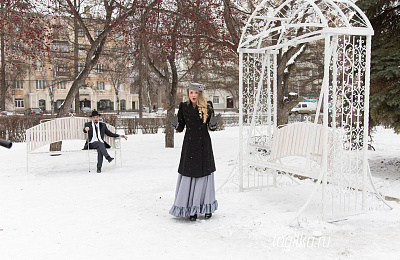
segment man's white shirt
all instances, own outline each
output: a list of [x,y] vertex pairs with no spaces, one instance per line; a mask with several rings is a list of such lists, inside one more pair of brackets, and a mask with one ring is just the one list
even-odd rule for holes
[[[97,142],[95,141],[99,141],[103,143],[105,142],[102,139],[100,134],[99,123],[96,123],[96,125],[93,121],[92,123],[93,135],[91,140],[90,143]],[[96,132],[95,128],[96,126],[97,132],[97,133]],[[99,136],[97,136],[97,134],[98,132]]]

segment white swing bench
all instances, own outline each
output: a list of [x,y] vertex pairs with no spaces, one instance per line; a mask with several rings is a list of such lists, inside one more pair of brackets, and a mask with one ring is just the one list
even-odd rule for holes
[[[82,150],[87,139],[87,134],[83,132],[84,124],[91,121],[90,118],[76,117],[65,117],[63,118],[57,118],[46,120],[42,120],[41,123],[26,130],[26,150],[27,156],[26,161],[27,173],[29,170],[29,156],[35,154],[42,154],[59,155],[66,152],[84,152],[88,153],[88,150]],[[68,140],[80,140],[84,141],[72,150],[52,151],[44,151],[38,148],[60,141],[66,141]],[[121,145],[120,138],[115,138],[105,135],[104,141],[110,145],[109,151],[114,153],[114,158],[117,159],[117,151],[119,151],[119,156],[121,157]],[[109,124],[105,124],[111,132],[115,133],[115,127]],[[91,151],[97,153],[97,150],[93,149]],[[122,166],[122,158],[119,159]],[[114,160],[115,164],[117,160]]]
[[[332,162],[329,158],[333,144],[333,136],[329,128],[328,131],[328,137],[327,151],[328,155],[327,164],[325,171],[322,167],[323,151],[323,126],[319,124],[307,122],[300,122],[286,125],[276,129],[272,135],[272,141],[271,146],[254,143],[248,145],[253,148],[251,153],[261,155],[262,159],[259,156],[256,160],[250,158],[246,161],[251,165],[266,169],[274,170],[273,180],[273,185],[276,186],[276,179],[278,172],[291,178],[295,183],[300,184],[294,177],[297,177],[298,179],[307,178],[314,180],[315,185],[304,205],[300,208],[294,219],[290,223],[296,220],[307,207],[318,190],[318,185],[322,183],[324,173],[328,176],[333,173],[333,169]],[[368,177],[374,193],[388,208],[392,208],[381,196],[373,184],[371,173],[368,165]],[[306,158],[306,163],[302,165],[296,164],[290,164],[290,160],[294,156]],[[285,158],[289,159],[285,161]]]
[[[329,176],[331,169],[329,160],[325,171],[322,169],[323,149],[323,126],[319,124],[307,122],[300,122],[282,126],[274,131],[272,135],[272,141],[271,146],[250,143],[249,146],[252,147],[253,154],[266,154],[263,159],[253,160],[248,160],[248,164],[274,171],[273,178],[273,185],[276,186],[278,172],[292,179],[295,183],[300,184],[296,179],[308,178],[314,180],[315,184],[307,200],[299,210],[293,219],[289,223],[295,222],[302,213],[310,204],[315,194],[317,193],[318,187],[325,173]],[[294,157],[303,157],[306,163],[300,165],[295,162],[289,161]],[[332,135],[328,129],[328,154],[332,143]]]
[[[314,164],[312,168],[311,163],[316,163],[321,166],[322,162],[323,144],[323,126],[315,123],[293,123],[277,128],[272,135],[272,142],[270,146],[264,144],[250,143],[249,145],[251,148],[253,153],[258,153],[263,152],[269,154],[262,159],[255,160],[249,159],[248,162],[252,165],[260,167],[266,167],[273,170],[284,172],[290,176],[294,174],[299,176],[303,176],[307,178],[318,179],[322,176],[322,171],[321,167],[315,167]],[[300,168],[298,164],[294,165],[284,161],[284,158],[294,156],[307,158],[305,165]],[[330,142],[333,138],[329,138]]]

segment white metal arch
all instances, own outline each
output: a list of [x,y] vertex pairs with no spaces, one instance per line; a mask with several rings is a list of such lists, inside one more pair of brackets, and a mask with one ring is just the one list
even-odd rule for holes
[[[325,220],[340,216],[354,214],[367,211],[372,192],[382,199],[376,192],[371,180],[367,159],[371,38],[374,33],[371,25],[364,13],[351,1],[343,0],[305,0],[297,1],[281,0],[277,8],[273,9],[267,6],[267,0],[264,0],[251,15],[243,31],[238,49],[239,55],[239,123],[240,127],[239,160],[239,190],[277,185],[278,172],[298,174],[307,172],[295,163],[291,166],[277,164],[275,147],[279,147],[276,142],[277,136],[284,141],[289,151],[279,151],[279,155],[308,154],[310,149],[322,151],[318,160],[318,169],[310,172],[319,172],[317,184],[306,202],[299,212],[298,216],[320,195],[317,203],[320,207],[321,217]],[[279,65],[278,54],[286,52],[292,46],[316,41],[323,42],[324,56],[320,58],[324,63],[324,70],[318,108],[314,123],[315,127],[309,125],[295,125],[282,132],[277,124],[277,69]],[[313,145],[305,144],[302,137],[312,141]],[[323,110],[321,122],[317,122],[321,108]],[[309,154],[306,167],[310,168]],[[291,137],[294,135],[300,136],[300,140]]]
[[[305,40],[314,40],[317,38],[323,38],[323,35],[328,34],[373,35],[373,29],[368,19],[362,11],[352,1],[338,0],[334,0],[316,1],[312,0],[292,1],[289,0],[281,1],[280,5],[274,10],[265,7],[268,0],[264,0],[256,9],[250,17],[243,31],[239,45],[239,49],[275,49],[280,48],[284,45],[294,45]],[[301,35],[295,35],[297,28],[306,28],[307,32]],[[288,42],[281,42],[283,38]],[[279,35],[278,39],[275,38]]]

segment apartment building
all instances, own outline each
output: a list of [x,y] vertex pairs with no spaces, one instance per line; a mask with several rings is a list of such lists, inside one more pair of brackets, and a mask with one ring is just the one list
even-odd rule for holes
[[[22,113],[25,109],[38,107],[48,112],[52,112],[52,103],[55,111],[61,106],[65,99],[72,84],[75,75],[74,60],[74,31],[68,23],[69,22],[58,19],[59,26],[52,26],[51,30],[50,51],[43,54],[43,57],[39,57],[28,66],[25,73],[13,80],[11,96],[6,105],[7,110]],[[101,111],[121,111],[138,109],[139,99],[137,94],[131,93],[129,74],[129,64],[122,50],[124,44],[121,38],[121,35],[111,34],[98,63],[93,69],[86,80],[85,84],[80,87],[79,96],[80,108],[87,107]],[[82,30],[78,30],[78,73],[82,70],[85,65],[86,53],[89,47],[88,41]],[[100,27],[93,23],[90,29],[93,38],[96,38],[101,31]],[[71,107],[75,109],[75,104]]]

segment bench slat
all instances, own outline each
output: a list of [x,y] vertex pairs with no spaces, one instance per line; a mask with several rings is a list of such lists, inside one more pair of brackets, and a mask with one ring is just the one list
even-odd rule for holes
[[271,153],[270,161],[274,161],[280,158],[288,156],[301,156],[308,157],[311,153],[318,154],[322,154],[323,144],[322,140],[323,134],[323,129],[321,125],[314,124],[310,123],[293,123],[295,124],[288,125],[276,130],[273,134],[272,146]]

